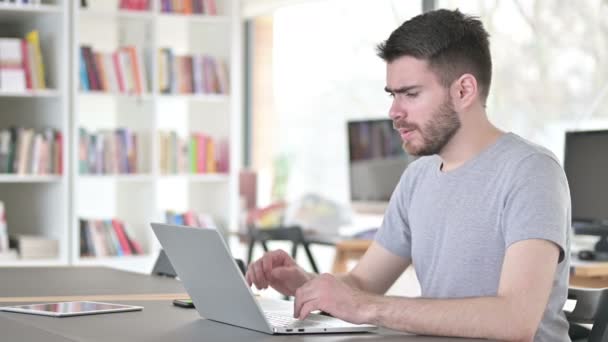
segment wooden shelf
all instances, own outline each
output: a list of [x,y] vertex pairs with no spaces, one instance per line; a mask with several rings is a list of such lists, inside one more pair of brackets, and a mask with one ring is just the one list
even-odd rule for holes
[[153,97],[151,93],[135,94],[117,93],[98,91],[79,91],[78,95],[81,98],[87,98],[96,99],[105,98],[130,99],[140,101],[140,100],[147,101],[152,99]]
[[60,182],[64,179],[62,175],[28,175],[6,174],[0,174],[0,183],[49,183]]
[[227,182],[229,179],[229,175],[225,174],[164,174],[159,177],[159,179],[164,180],[177,180],[184,179],[193,182],[210,183]]
[[63,262],[58,259],[27,259],[5,260],[0,260],[0,267],[38,267],[61,266],[65,266],[67,262]]
[[170,100],[173,99],[184,100],[188,100],[194,102],[200,102],[217,103],[228,102],[231,96],[224,94],[159,94],[158,97],[160,99],[166,99]]
[[193,23],[212,24],[226,24],[230,23],[230,19],[228,16],[216,15],[193,14],[187,15],[186,14],[174,13],[160,12],[158,16],[162,19],[173,20],[185,20],[189,21]]
[[45,90],[37,90],[15,91],[6,91],[0,90],[0,97],[26,98],[51,98],[60,97],[61,93],[59,91],[51,89]]
[[45,15],[58,15],[62,14],[61,7],[57,5],[47,5],[43,4],[37,5],[18,5],[0,4],[0,20],[5,21],[21,20],[27,17]]
[[150,182],[155,180],[154,176],[150,174],[81,174],[78,178],[79,180],[88,181],[107,181],[130,182]]
[[132,20],[143,20],[145,21],[154,19],[154,13],[148,10],[144,11],[130,10],[107,10],[85,9],[79,9],[78,13],[81,17],[92,18],[90,17],[100,18],[116,18]]

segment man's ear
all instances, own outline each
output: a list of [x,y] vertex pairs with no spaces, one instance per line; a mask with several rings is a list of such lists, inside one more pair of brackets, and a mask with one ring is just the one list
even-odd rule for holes
[[477,81],[475,77],[471,74],[467,73],[461,76],[453,82],[450,88],[450,93],[454,107],[457,112],[463,112],[473,104],[479,97],[479,91]]

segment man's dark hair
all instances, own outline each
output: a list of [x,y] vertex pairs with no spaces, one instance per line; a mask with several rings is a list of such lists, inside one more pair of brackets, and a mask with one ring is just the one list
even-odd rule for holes
[[489,35],[478,18],[463,14],[458,10],[450,10],[440,9],[419,15],[405,22],[391,34],[387,40],[377,46],[378,56],[388,63],[404,56],[409,56],[419,59],[427,60],[432,71],[436,73],[440,81],[445,87],[449,87],[453,81],[465,73],[470,73],[476,77],[483,104],[487,98],[491,82],[492,66],[489,44]]

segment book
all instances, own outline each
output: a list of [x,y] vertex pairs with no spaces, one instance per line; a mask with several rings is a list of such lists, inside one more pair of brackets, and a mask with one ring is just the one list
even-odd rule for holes
[[15,38],[0,38],[0,90],[9,91],[16,91],[18,92],[27,89],[25,71],[23,68],[24,59],[21,39]]
[[24,234],[22,235],[17,235],[11,236],[9,240],[10,246],[17,249],[21,259],[48,259],[57,258],[59,255],[59,243],[57,240],[35,235],[28,235]]
[[94,255],[94,251],[92,251],[91,247],[92,245],[89,240],[90,238],[88,232],[88,228],[87,226],[88,224],[86,220],[79,219],[79,232],[80,252],[80,256],[90,256]]
[[114,229],[117,237],[120,244],[123,255],[129,255],[133,254],[133,252],[130,246],[128,239],[124,230],[122,226],[122,222],[118,220],[114,219],[112,221],[113,230]]
[[8,232],[6,220],[6,215],[4,202],[0,201],[0,253],[8,252],[9,247]]
[[39,89],[46,89],[45,73],[45,69],[43,61],[42,52],[40,46],[40,41],[39,34],[37,30],[33,30],[26,35],[26,39],[31,45],[33,49],[34,65],[34,70],[36,74],[36,78],[38,82],[37,87]]
[[159,152],[159,168],[162,174],[171,174],[194,173],[198,174],[211,173],[228,173],[229,169],[230,150],[228,139],[224,138],[214,138],[200,132],[192,132],[189,137],[183,138],[179,136],[176,132],[158,132]]
[[137,134],[127,128],[118,128],[112,131],[106,130],[94,132],[90,132],[83,128],[79,128],[79,145],[78,162],[80,174],[132,174],[138,172],[138,164]]
[[222,59],[208,55],[189,55],[175,56],[170,48],[162,48],[158,50],[158,56],[159,92],[166,94],[228,94],[229,90],[229,73],[226,62]]
[[133,239],[131,234],[127,233],[127,229],[124,222],[116,218],[108,219],[89,219],[79,218],[80,234],[80,257],[118,257],[132,255],[142,254],[143,251],[139,242]]
[[183,225],[192,227],[203,228],[217,228],[216,222],[210,214],[204,213],[198,213],[192,210],[187,211],[182,213],[177,213],[171,210],[165,211],[165,219],[168,224]]
[[7,91],[21,92],[26,89],[25,74],[22,69],[14,69],[2,68],[0,71],[0,90]]
[[10,160],[11,138],[11,132],[8,130],[2,130],[0,133],[0,173],[6,173],[10,172]]

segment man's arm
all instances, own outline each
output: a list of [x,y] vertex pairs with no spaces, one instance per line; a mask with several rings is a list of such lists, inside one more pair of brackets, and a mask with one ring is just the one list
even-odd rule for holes
[[390,252],[375,241],[374,241],[352,271],[344,275],[338,276],[338,278],[347,284],[359,290],[376,294],[384,294],[396,280],[411,263],[410,259],[404,259]]
[[541,320],[549,298],[559,255],[559,249],[554,243],[544,240],[524,240],[516,243],[509,247],[505,256],[497,296],[447,300],[433,299],[418,299],[387,297],[377,297],[372,300],[370,321],[381,326],[421,334],[490,338],[512,341],[532,341]]
[[296,291],[296,301],[294,307],[294,317],[305,318],[312,310],[322,310],[347,321],[355,323],[370,323],[398,330],[421,334],[487,338],[511,341],[532,341],[544,312],[550,294],[559,256],[559,249],[554,243],[544,240],[525,240],[513,244],[507,250],[503,264],[497,296],[456,299],[438,299],[387,297],[369,293],[363,290],[379,292],[390,286],[386,280],[377,282],[371,281],[372,277],[359,278],[355,272],[344,279],[347,284],[355,279],[356,289],[328,274],[324,274],[310,281]]

